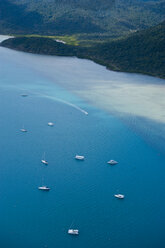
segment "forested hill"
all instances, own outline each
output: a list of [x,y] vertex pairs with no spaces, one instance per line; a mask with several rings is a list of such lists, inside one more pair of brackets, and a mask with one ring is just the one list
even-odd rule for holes
[[107,32],[110,37],[115,37],[123,35],[133,31],[146,28],[155,25],[160,22],[165,18],[165,0],[0,0],[0,34],[43,34],[47,35],[68,34],[79,34],[83,33],[90,34],[94,33],[101,35]]
[[109,42],[94,45],[89,43],[89,46],[85,47],[79,45],[73,46],[56,42],[54,39],[38,37],[24,37],[14,38],[6,40],[1,43],[2,46],[22,51],[41,54],[55,55],[68,56],[77,56],[77,57],[90,59],[100,64],[104,65],[108,68],[113,70],[120,71],[142,73],[160,77],[165,78],[165,21],[155,27],[142,31],[137,32],[132,34],[125,38],[119,39]]
[[165,78],[165,21],[155,27],[150,28],[146,30],[139,31],[125,38],[114,41],[104,43],[93,47],[90,52],[90,56],[93,60],[105,65],[110,68],[115,70],[129,72],[134,72],[147,74],[160,77]]

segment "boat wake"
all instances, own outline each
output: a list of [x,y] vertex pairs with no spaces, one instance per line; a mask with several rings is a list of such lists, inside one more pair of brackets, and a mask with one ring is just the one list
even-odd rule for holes
[[43,94],[45,95],[41,95],[43,96],[56,101],[63,103],[76,109],[86,115],[88,115],[88,112],[78,106],[74,104],[59,98],[54,97],[47,95]]

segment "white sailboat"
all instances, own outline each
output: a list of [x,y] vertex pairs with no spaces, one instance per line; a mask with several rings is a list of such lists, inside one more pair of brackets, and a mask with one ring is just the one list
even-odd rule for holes
[[27,132],[27,129],[24,128],[24,124],[23,127],[19,130],[22,132]]
[[48,165],[48,162],[45,158],[45,153],[44,151],[43,158],[41,160],[42,163],[46,165]]
[[39,190],[48,191],[50,190],[50,188],[44,185],[43,181],[43,177],[42,180],[42,186],[39,186],[38,188]]
[[68,232],[68,234],[73,235],[79,235],[79,230],[77,229],[69,229]]
[[71,229],[71,227],[73,223],[73,221],[69,229],[68,230],[68,234],[73,235],[79,235],[79,230],[77,229]]
[[49,126],[53,127],[54,125],[54,123],[52,122],[48,122],[48,126]]
[[121,194],[116,194],[113,196],[119,199],[124,199],[125,196]]
[[107,162],[108,164],[113,165],[118,164],[118,162],[114,160],[111,160]]
[[49,191],[51,189],[49,187],[45,186],[39,186],[38,189],[40,190]]
[[85,157],[81,155],[77,155],[76,154],[75,159],[80,160],[84,160],[85,158]]

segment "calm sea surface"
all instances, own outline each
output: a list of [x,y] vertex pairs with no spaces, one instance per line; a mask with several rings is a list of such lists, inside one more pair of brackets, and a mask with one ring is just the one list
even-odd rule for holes
[[[116,101],[114,87],[115,82],[124,90],[128,93],[128,87],[135,87],[139,80],[143,89],[142,98],[150,100],[148,95],[144,95],[148,87],[148,92],[152,91],[152,101],[161,113],[161,105],[153,93],[154,84],[157,83],[158,88],[164,87],[164,80],[156,79],[150,77],[131,74],[110,72],[103,67],[86,60],[82,60],[74,58],[63,58],[25,54],[0,47],[0,173],[0,247],[5,248],[115,248],[165,248],[164,228],[165,224],[165,156],[163,151],[164,133],[164,113],[156,117],[147,111],[144,103],[137,111],[137,105],[130,109],[131,94],[126,96],[125,102],[121,95],[121,102]],[[71,227],[79,230],[80,236],[69,236],[66,231]],[[44,183],[52,189],[48,192],[42,192],[37,189]],[[44,152],[49,163],[48,166],[44,166],[40,161]],[[85,155],[85,161],[81,162],[74,159],[75,154]],[[106,92],[111,89],[106,87],[107,80],[113,81],[111,92],[108,97]],[[107,160],[114,159],[120,162],[114,166],[107,165]],[[117,193],[125,194],[125,200],[120,200],[113,197]],[[19,129],[24,126],[29,132],[21,133]],[[96,79],[103,80],[102,88],[98,89],[99,83]],[[54,122],[54,127],[48,127],[47,122]],[[104,101],[104,95],[114,101]],[[24,92],[29,97],[21,97]],[[160,150],[160,141],[162,145]],[[130,117],[135,113],[134,117]]]

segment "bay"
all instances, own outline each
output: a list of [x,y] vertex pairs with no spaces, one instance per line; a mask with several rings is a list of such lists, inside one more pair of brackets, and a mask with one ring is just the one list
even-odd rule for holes
[[[165,216],[164,212],[165,202],[164,198],[165,184],[165,158],[163,149],[164,135],[164,119],[162,111],[164,102],[160,100],[163,96],[164,80],[141,75],[112,72],[90,61],[72,58],[44,56],[22,53],[0,47],[0,148],[1,154],[0,183],[1,205],[0,246],[4,248],[38,247],[63,247],[111,248],[164,247],[164,230]],[[67,231],[72,224],[72,228],[78,228],[81,233],[78,237],[68,236]],[[50,192],[38,192],[38,186],[42,185],[42,181],[51,188]],[[41,164],[40,160],[44,152],[49,163],[47,167]],[[75,154],[81,154],[85,156],[85,161],[81,162],[74,159]],[[109,159],[116,159],[119,163],[112,167],[106,164]],[[121,201],[113,197],[117,193],[125,194],[125,199]],[[28,129],[27,133],[19,132],[23,124]],[[132,97],[131,90],[137,94],[138,100]],[[50,121],[55,123],[54,127],[50,127],[46,124]],[[146,102],[151,102],[154,107],[147,106]],[[29,94],[22,98],[21,94]],[[137,102],[142,105],[136,106]]]

